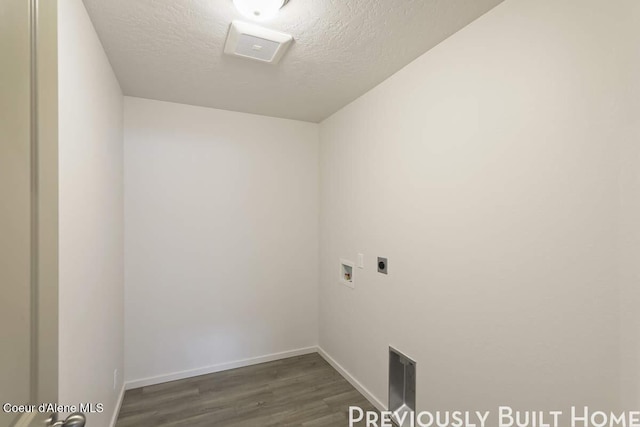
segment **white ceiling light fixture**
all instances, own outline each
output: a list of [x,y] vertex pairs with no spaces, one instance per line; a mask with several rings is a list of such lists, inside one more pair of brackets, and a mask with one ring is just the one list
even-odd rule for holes
[[289,0],[233,0],[233,2],[238,11],[244,16],[255,21],[266,21],[276,17],[279,11]]

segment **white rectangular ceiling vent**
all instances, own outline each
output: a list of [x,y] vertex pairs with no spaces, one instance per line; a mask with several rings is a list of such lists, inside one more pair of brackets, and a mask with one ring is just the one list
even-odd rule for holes
[[279,62],[293,40],[293,36],[244,22],[233,21],[230,27],[225,46],[224,53],[231,55],[238,56],[274,64]]

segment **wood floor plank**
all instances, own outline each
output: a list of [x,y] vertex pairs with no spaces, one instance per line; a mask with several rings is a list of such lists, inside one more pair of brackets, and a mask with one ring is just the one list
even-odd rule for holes
[[355,405],[367,410],[375,410],[373,406],[318,354],[314,353],[257,365],[130,390],[126,392],[116,427],[177,427],[181,426],[200,427],[278,427],[282,426],[299,427],[346,427],[348,423],[348,407]]

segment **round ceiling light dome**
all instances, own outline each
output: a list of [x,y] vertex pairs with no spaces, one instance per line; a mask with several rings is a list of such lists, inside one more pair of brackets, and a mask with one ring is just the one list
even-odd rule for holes
[[234,5],[242,15],[250,19],[258,21],[265,21],[274,18],[282,7],[288,0],[233,0]]

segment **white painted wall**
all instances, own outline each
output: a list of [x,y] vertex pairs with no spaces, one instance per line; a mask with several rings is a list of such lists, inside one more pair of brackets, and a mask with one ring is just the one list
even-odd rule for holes
[[[104,403],[105,411],[101,414],[88,414],[88,426],[99,427],[110,425],[122,387],[124,333],[123,208],[123,98],[120,88],[81,0],[59,0],[59,198],[59,275],[59,402],[66,404],[77,404],[81,402]],[[113,370],[118,369],[120,375],[114,388]]]
[[[321,124],[320,345],[385,405],[387,400],[387,347],[393,345],[418,361],[418,409],[494,409],[501,404],[530,409],[569,409],[570,405],[586,404],[605,409],[618,403],[619,379],[618,195],[619,149],[630,120],[628,85],[629,48],[640,34],[629,14],[633,1],[563,0],[508,0]],[[358,252],[365,253],[365,270],[355,270],[355,291],[337,283],[338,259],[355,259]],[[375,273],[375,256],[389,257],[389,276]]]
[[125,97],[125,172],[126,380],[136,385],[206,372],[246,359],[315,346],[317,342],[318,222],[318,125],[308,123]]

